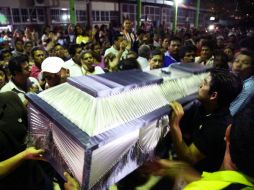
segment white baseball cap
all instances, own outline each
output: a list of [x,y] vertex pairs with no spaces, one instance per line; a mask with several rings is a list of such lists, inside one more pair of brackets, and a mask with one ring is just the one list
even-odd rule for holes
[[57,57],[48,57],[42,62],[41,69],[42,71],[40,72],[56,73],[57,73],[62,69],[60,68],[64,68],[64,62],[61,58]]

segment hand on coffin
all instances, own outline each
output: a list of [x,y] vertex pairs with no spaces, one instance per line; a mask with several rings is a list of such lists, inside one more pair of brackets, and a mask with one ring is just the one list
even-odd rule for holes
[[156,176],[168,176],[173,178],[180,177],[184,178],[185,181],[190,182],[196,180],[200,178],[200,174],[188,164],[184,162],[169,160],[163,159],[159,159],[161,160],[156,160],[150,163],[150,167],[151,173],[152,174]]
[[71,175],[69,173],[65,172],[64,171],[64,175],[66,179],[66,182],[64,184],[64,189],[67,190],[80,190],[80,188],[79,184],[75,178],[71,177]]
[[43,155],[44,151],[43,149],[37,149],[34,147],[30,147],[28,148],[22,152],[23,156],[24,159],[29,160],[42,160],[46,161],[44,157],[43,159]]
[[184,114],[184,112],[183,108],[181,104],[175,101],[174,101],[170,103],[171,109],[172,107],[172,112],[169,118],[170,118],[169,121],[170,128],[171,127],[179,127],[179,125],[180,121]]

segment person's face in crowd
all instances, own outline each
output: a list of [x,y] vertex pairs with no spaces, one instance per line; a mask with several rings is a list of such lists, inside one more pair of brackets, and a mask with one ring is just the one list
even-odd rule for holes
[[123,39],[120,44],[120,50],[123,50],[124,51],[127,47],[129,44],[127,40],[125,39]]
[[109,41],[105,41],[104,43],[103,41],[103,45],[104,49],[107,49],[111,47],[111,45]]
[[41,66],[41,64],[44,60],[46,57],[46,55],[44,51],[40,50],[36,50],[34,53],[33,57],[34,61],[37,66]]
[[7,52],[3,54],[3,61],[8,62],[11,58],[12,54],[9,52]]
[[25,36],[27,39],[31,39],[32,35],[31,30],[28,28],[26,28],[25,31]]
[[70,56],[70,55],[67,49],[65,48],[64,47],[63,52],[64,58],[69,58]]
[[83,31],[83,30],[80,26],[76,26],[76,29],[77,35],[82,35]]
[[222,47],[223,49],[224,43],[224,39],[220,38],[218,38],[217,41],[217,45],[220,49]]
[[235,35],[231,35],[228,37],[228,41],[232,43],[234,43],[236,40],[236,36]]
[[231,51],[233,50],[229,48],[225,48],[224,51],[224,53],[228,56],[229,60],[232,60],[234,55],[233,51]]
[[82,50],[82,49],[83,48],[79,47],[77,48],[76,48],[74,57],[73,58],[74,61],[79,64],[80,62],[80,57]]
[[15,45],[15,49],[19,52],[23,52],[24,50],[24,46],[23,42],[19,41],[17,41]]
[[95,45],[93,49],[93,52],[97,55],[101,55],[101,48],[99,44],[97,45]]
[[62,58],[64,58],[64,49],[61,45],[57,45],[54,49],[54,52],[55,56]]
[[1,70],[0,71],[0,89],[5,85],[6,81],[5,73]]
[[86,53],[82,55],[81,60],[82,65],[85,69],[86,70],[91,71],[93,69],[94,59],[91,53]]
[[162,47],[165,49],[168,49],[169,44],[169,40],[166,38],[165,38],[162,43]]
[[244,80],[250,77],[253,73],[254,68],[251,57],[248,56],[243,54],[238,54],[240,55],[237,55],[233,63],[232,70],[232,71],[242,79]]
[[22,32],[16,32],[14,36],[15,38],[22,39],[23,37],[23,36]]
[[68,27],[67,32],[68,30],[68,34],[72,34],[74,31],[74,27],[71,23]]
[[173,55],[178,55],[181,44],[180,41],[171,41],[168,48],[170,54]]
[[202,49],[201,48],[203,44],[206,40],[201,38],[201,39],[196,42],[196,46],[198,49]]
[[28,78],[30,76],[31,70],[28,62],[24,62],[26,63],[21,64],[22,71],[22,75],[26,78]]
[[124,23],[124,29],[127,31],[131,31],[132,28],[132,24],[130,20],[125,20]]
[[198,95],[197,99],[202,102],[204,102],[208,101],[210,97],[210,92],[209,94],[210,90],[211,77],[210,73],[203,81],[200,86],[198,91]]
[[62,68],[58,73],[54,73],[44,72],[43,74],[46,81],[49,87],[53,87],[63,83],[66,82],[67,78],[71,75],[69,75],[69,70],[67,69]]
[[151,70],[154,69],[161,68],[163,59],[162,56],[163,55],[154,55],[149,61],[150,68]]
[[145,34],[144,34],[142,43],[145,44],[149,45],[147,44],[149,44],[151,39],[150,40],[150,35],[151,34],[147,33]]
[[210,48],[206,46],[202,46],[200,55],[203,60],[207,60],[212,56],[212,52]]
[[184,63],[190,63],[194,62],[195,56],[195,52],[193,51],[189,51],[191,52],[186,52],[182,60],[180,60]]
[[31,43],[27,43],[24,47],[25,52],[30,54],[33,47],[33,44]]
[[61,84],[61,77],[60,72],[58,73],[52,73],[44,72],[44,77],[49,87],[51,87]]
[[115,42],[114,44],[116,49],[119,50],[120,50],[120,45],[124,39],[121,35],[119,38],[118,36],[118,38]]

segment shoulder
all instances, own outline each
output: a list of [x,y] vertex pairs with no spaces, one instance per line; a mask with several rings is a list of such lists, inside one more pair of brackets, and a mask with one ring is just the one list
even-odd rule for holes
[[33,77],[30,77],[28,78],[29,82],[37,84],[39,84],[38,80],[37,79]]
[[74,65],[75,65],[75,63],[72,58],[70,59],[66,61],[65,60],[64,66],[68,68]]
[[95,66],[95,74],[101,74],[105,73],[103,69],[101,67],[97,66]]
[[6,101],[6,102],[15,100],[19,100],[19,98],[17,94],[11,91],[7,91],[5,92],[1,92],[0,95],[0,101]]
[[0,92],[4,92],[11,91],[14,87],[15,89],[15,85],[14,84],[11,80],[3,86],[0,91]]

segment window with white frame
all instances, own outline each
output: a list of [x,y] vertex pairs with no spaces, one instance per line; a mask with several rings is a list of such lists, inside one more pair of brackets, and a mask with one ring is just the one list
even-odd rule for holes
[[35,8],[30,8],[29,11],[30,18],[30,22],[35,23],[37,22],[37,12]]
[[60,22],[60,10],[58,9],[51,9],[50,12],[52,23],[59,22]]
[[101,21],[109,21],[109,11],[101,11]]
[[92,11],[92,12],[93,21],[97,22],[95,21],[100,21],[100,11]]
[[23,23],[30,22],[29,13],[28,14],[28,9],[23,9],[22,7],[21,11],[22,21]]
[[161,20],[160,19],[160,7],[150,6],[145,6],[145,15],[147,15],[147,19],[153,21]]
[[119,12],[117,11],[110,11],[110,21],[118,21],[119,19]]
[[135,21],[136,17],[136,5],[134,4],[122,4],[122,11],[124,18],[122,19],[127,18],[131,20],[131,21]]
[[85,22],[87,20],[86,17],[86,11],[82,10],[77,10],[76,13],[77,17],[77,21],[80,22]]
[[20,10],[18,8],[14,8],[12,9],[13,21],[15,23],[21,23]]
[[37,10],[37,19],[38,17],[37,21],[40,22],[45,22],[45,13],[44,9],[40,8],[35,9]]

